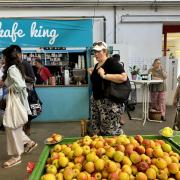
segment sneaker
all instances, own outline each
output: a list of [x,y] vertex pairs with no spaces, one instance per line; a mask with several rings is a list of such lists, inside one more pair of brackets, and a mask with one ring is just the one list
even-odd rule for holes
[[33,140],[31,143],[26,145],[24,149],[24,152],[29,153],[36,147],[39,145],[35,142]]

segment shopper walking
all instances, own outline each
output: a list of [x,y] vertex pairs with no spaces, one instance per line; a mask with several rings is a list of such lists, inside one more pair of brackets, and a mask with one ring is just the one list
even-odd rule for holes
[[[27,93],[25,81],[25,76],[24,69],[21,62],[19,58],[17,49],[10,46],[11,47],[9,47],[2,51],[5,61],[3,80],[7,88],[12,90],[15,95],[15,96],[19,97],[20,100],[23,105],[27,111],[28,114],[31,114],[27,98],[28,94]],[[37,145],[37,143],[33,141],[27,136],[25,134],[21,126],[15,129],[10,128],[6,127],[5,130],[7,141],[7,151],[8,155],[12,156],[9,160],[4,163],[3,166],[5,168],[11,167],[20,163],[21,163],[21,154],[24,152],[29,152],[33,150]],[[27,144],[26,148],[24,148],[24,144]]]
[[[128,79],[123,67],[122,66],[119,62],[115,61],[108,57],[108,50],[107,46],[105,42],[100,41],[94,43],[93,46],[95,57],[98,62],[95,66],[94,68],[90,68],[89,71],[92,84],[92,90],[93,94],[91,100],[91,120],[89,123],[88,129],[88,133],[92,135],[96,134],[99,135],[118,135],[123,133],[120,122],[121,115],[123,114],[124,109],[124,105],[121,103],[117,103],[105,97],[104,93],[104,89],[106,89],[110,81],[117,83],[121,83],[127,81]],[[102,87],[102,83],[104,83],[104,88]]]
[[173,100],[173,105],[175,109],[176,107],[176,112],[175,119],[173,127],[174,130],[180,131],[180,75],[177,80],[178,84],[175,92]]
[[165,81],[167,77],[167,76],[166,72],[162,68],[160,59],[155,59],[154,61],[151,69],[149,69],[148,73],[152,74],[152,79],[155,80],[163,80],[163,82],[161,83],[155,84],[151,84],[150,87],[151,106],[151,109],[154,109],[158,111],[161,111],[161,119],[163,120],[167,120],[165,119],[166,107],[166,97],[165,99],[166,93],[165,94],[166,89],[166,85]]
[[[25,75],[25,80],[27,88],[28,96],[32,93],[29,92],[33,91],[33,86],[35,82],[35,77],[33,69],[30,63],[25,60],[23,60],[22,55],[22,51],[20,46],[16,45],[11,45],[9,48],[13,49],[11,50],[16,50],[18,57],[23,66]],[[30,136],[31,128],[31,122],[33,118],[31,115],[28,115],[28,122],[24,125],[23,129],[26,135]]]

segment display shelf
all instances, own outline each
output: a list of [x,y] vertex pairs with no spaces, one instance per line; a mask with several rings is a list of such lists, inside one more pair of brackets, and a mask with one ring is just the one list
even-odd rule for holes
[[[75,85],[79,85],[80,80],[83,85],[84,84],[88,84],[87,69],[87,48],[83,47],[70,48],[66,48],[62,50],[60,49],[55,49],[57,47],[53,47],[54,49],[45,49],[38,47],[40,48],[27,49],[23,49],[23,60],[25,60],[29,62],[33,67],[36,76],[37,70],[35,66],[35,62],[36,58],[37,58],[41,59],[43,64],[49,69],[51,73],[55,78],[56,79],[61,78],[62,83],[58,80],[56,80],[56,84],[59,85],[66,85],[64,80],[62,79],[65,79],[65,70],[68,71],[69,77],[68,77],[70,82],[68,82]],[[73,76],[73,69],[85,69],[86,73],[85,77],[81,77],[79,82],[78,78]]]

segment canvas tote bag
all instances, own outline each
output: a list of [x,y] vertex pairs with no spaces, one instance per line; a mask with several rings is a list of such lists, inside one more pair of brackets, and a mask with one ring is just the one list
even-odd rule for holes
[[27,111],[21,102],[19,97],[14,94],[12,89],[10,89],[8,94],[7,97],[7,103],[3,119],[3,125],[6,127],[14,129],[18,128],[22,126],[26,123],[28,122],[28,115]]

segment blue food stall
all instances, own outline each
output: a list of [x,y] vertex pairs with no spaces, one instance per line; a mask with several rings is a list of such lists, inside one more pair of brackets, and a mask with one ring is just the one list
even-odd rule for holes
[[87,70],[90,66],[91,58],[90,48],[92,44],[92,19],[73,19],[69,20],[55,19],[8,18],[5,19],[1,18],[0,21],[0,46],[1,50],[12,44],[17,44],[22,48],[23,60],[27,61],[32,64],[34,71],[36,71],[34,64],[35,58],[40,58],[45,66],[50,70],[52,76],[46,84],[39,85],[35,85],[36,90],[43,104],[43,109],[41,114],[33,121],[38,122],[48,122],[71,121],[75,121],[89,118],[89,98],[90,94],[89,81]]

